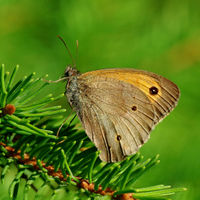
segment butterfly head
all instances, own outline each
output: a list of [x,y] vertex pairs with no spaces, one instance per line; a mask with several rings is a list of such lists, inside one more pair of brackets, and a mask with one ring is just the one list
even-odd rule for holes
[[77,70],[76,69],[75,67],[71,67],[71,65],[68,65],[65,70],[64,75],[63,73],[63,77],[69,78],[75,76],[79,76],[80,74],[81,73]]

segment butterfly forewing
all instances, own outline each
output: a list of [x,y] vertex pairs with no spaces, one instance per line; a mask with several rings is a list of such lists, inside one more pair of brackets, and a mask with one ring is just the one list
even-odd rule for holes
[[147,97],[148,97],[155,109],[156,113],[156,118],[155,123],[157,123],[165,117],[177,104],[179,99],[180,93],[179,89],[176,84],[169,80],[161,76],[154,73],[142,70],[127,68],[123,68],[125,69],[106,69],[93,71],[82,74],[81,77],[86,81],[90,81],[95,77],[101,77],[112,78],[125,82],[132,84],[144,92]]

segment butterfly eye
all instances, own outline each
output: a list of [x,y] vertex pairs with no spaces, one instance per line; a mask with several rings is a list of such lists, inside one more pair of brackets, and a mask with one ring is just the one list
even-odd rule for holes
[[119,142],[122,138],[121,135],[117,135],[117,139]]
[[134,111],[138,110],[137,109],[137,107],[136,106],[132,106],[131,110],[132,109]]
[[149,91],[151,95],[155,95],[158,94],[158,88],[154,86],[150,88]]

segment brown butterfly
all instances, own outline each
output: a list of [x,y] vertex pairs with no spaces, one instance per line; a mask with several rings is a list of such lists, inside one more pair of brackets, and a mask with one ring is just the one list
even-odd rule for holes
[[153,73],[142,70],[128,68],[116,69],[105,69],[93,71],[82,74],[76,70],[75,65],[74,67],[68,66],[65,71],[64,75],[67,80],[66,91],[66,95],[69,103],[74,109],[84,129],[88,136],[100,152],[100,160],[107,162],[117,162],[122,160],[128,155],[135,154],[145,142],[149,139],[149,135],[155,126],[159,122],[170,113],[177,104],[179,99],[180,93],[179,88],[171,81],[163,77]]
[[76,69],[69,66],[66,70],[65,75],[68,79],[68,82],[66,86],[66,95],[69,103],[73,106],[80,121],[88,136],[95,145],[101,152],[100,159],[107,162],[117,162],[122,160],[128,155],[136,153],[139,149],[149,138],[150,133],[158,122],[168,115],[173,108],[177,105],[180,93],[177,85],[165,78],[156,74],[142,70],[132,69],[106,69],[93,71],[82,74],[79,73]]

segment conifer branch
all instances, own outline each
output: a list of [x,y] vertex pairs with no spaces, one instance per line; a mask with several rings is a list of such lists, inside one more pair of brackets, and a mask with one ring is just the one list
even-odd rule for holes
[[[46,187],[50,187],[53,192],[50,196],[52,200],[57,197],[62,189],[67,192],[70,185],[78,188],[74,198],[79,198],[80,194],[84,194],[89,197],[98,198],[97,194],[110,196],[111,199],[128,199],[132,200],[145,199],[170,199],[165,197],[174,193],[185,190],[185,188],[177,188],[171,189],[170,186],[159,185],[136,189],[135,182],[146,172],[159,163],[158,155],[151,159],[144,161],[142,156],[140,156],[139,152],[118,163],[107,163],[103,162],[98,158],[99,152],[84,132],[78,125],[76,119],[69,125],[70,122],[73,117],[69,118],[62,128],[59,134],[59,138],[55,135],[62,122],[62,116],[53,116],[56,114],[60,114],[66,111],[59,106],[55,106],[49,107],[48,104],[64,96],[63,94],[53,98],[51,94],[39,99],[36,97],[50,84],[42,82],[42,78],[33,79],[34,73],[24,77],[13,86],[14,79],[19,67],[15,67],[9,80],[8,76],[9,72],[5,73],[3,64],[0,68],[0,168],[2,168],[0,176],[1,182],[5,184],[5,176],[8,172],[12,163],[14,163],[18,170],[9,188],[9,196],[14,200],[17,196],[21,179],[25,179],[26,183],[24,190],[24,199],[28,199],[28,194],[31,187],[36,191],[36,197],[40,196]],[[38,189],[34,185],[35,180],[39,178],[43,179],[44,184]],[[34,87],[38,87],[37,92],[32,92]],[[57,186],[50,184],[56,182]],[[52,116],[47,119],[46,116]]]

